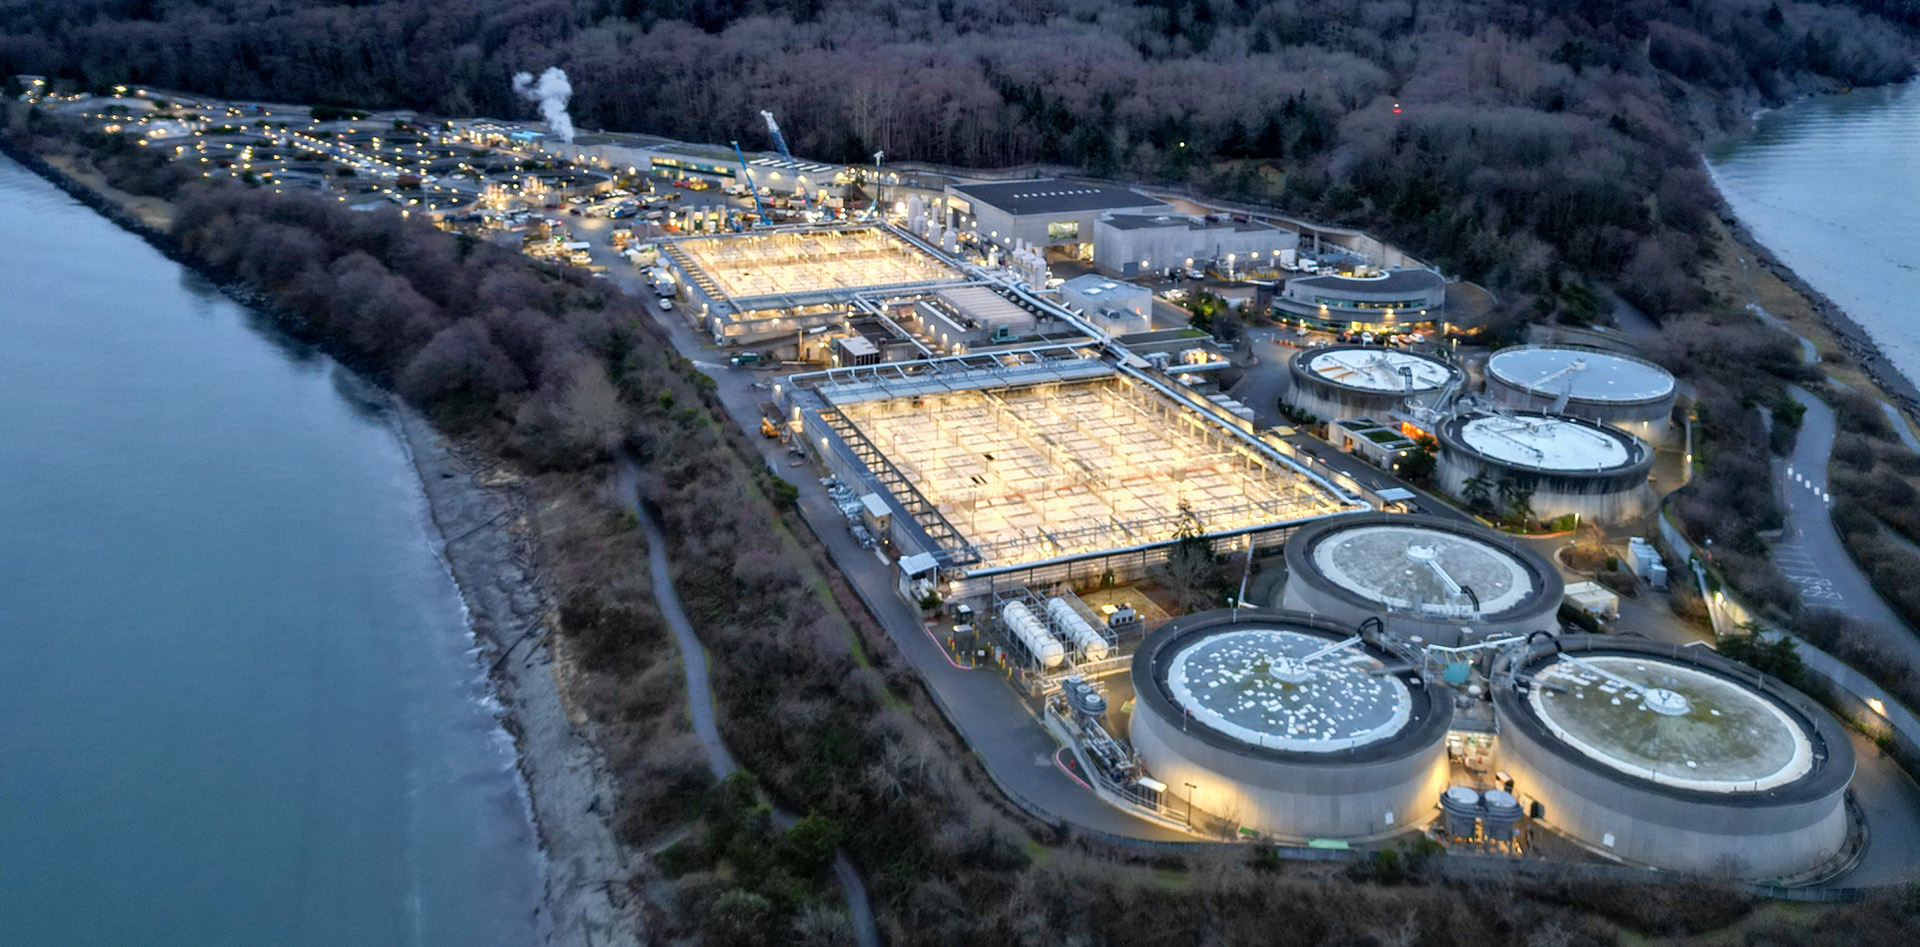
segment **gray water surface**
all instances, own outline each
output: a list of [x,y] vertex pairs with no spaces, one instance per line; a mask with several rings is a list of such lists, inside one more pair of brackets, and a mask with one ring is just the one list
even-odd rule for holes
[[1912,84],[1817,97],[1762,115],[1752,135],[1719,147],[1708,157],[1718,188],[1754,236],[1809,284],[1829,297],[1870,334],[1887,357],[1909,380],[1920,381],[1920,87]]
[[0,157],[0,945],[316,945],[523,945],[533,942],[543,872],[511,743],[495,718],[458,593],[437,556],[419,485],[394,432],[378,414],[349,396],[357,386],[331,361],[280,338],[190,273],[16,165]]

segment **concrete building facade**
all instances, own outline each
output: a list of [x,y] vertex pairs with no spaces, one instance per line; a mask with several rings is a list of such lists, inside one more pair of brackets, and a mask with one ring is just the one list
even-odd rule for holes
[[1174,215],[1109,214],[1093,222],[1093,262],[1102,269],[1127,278],[1183,267],[1202,267],[1215,260],[1225,265],[1231,256],[1236,266],[1260,269],[1276,267],[1285,252],[1298,249],[1299,235],[1266,224]]
[[1423,269],[1398,269],[1371,277],[1350,277],[1334,275],[1303,276],[1289,279],[1274,304],[1276,314],[1291,322],[1327,331],[1391,333],[1432,328],[1444,319],[1446,279],[1438,273]]
[[972,235],[977,244],[1009,250],[1021,243],[1054,250],[1079,259],[1092,259],[1095,222],[1107,214],[1157,215],[1171,212],[1172,206],[1124,187],[1054,179],[1038,179],[1025,181],[962,185],[949,184],[945,189],[948,229]]
[[1272,837],[1291,840],[1374,838],[1418,825],[1431,816],[1449,775],[1445,740],[1454,705],[1441,685],[1421,678],[1404,660],[1362,642],[1335,648],[1351,631],[1303,614],[1244,608],[1182,616],[1153,632],[1135,654],[1131,670],[1136,697],[1128,734],[1151,776],[1167,785],[1169,803],[1189,796],[1195,808]]

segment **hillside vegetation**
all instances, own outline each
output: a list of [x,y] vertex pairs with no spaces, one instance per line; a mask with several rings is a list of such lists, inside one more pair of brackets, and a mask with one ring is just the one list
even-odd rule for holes
[[508,84],[514,71],[560,65],[573,77],[575,120],[583,126],[652,132],[694,140],[765,142],[758,109],[777,112],[797,154],[865,163],[880,149],[892,160],[988,166],[1057,162],[1100,174],[1170,182],[1378,228],[1453,270],[1560,310],[1563,284],[1588,277],[1612,279],[1657,315],[1697,302],[1688,276],[1713,198],[1690,148],[1692,135],[1732,125],[1749,110],[1814,88],[1893,81],[1911,72],[1910,28],[1920,23],[1916,0],[1804,3],[1767,0],[1042,0],[394,0],[337,4],[247,0],[0,0],[0,74],[27,72],[105,83],[142,83],[236,97],[415,108],[441,114],[532,115]]

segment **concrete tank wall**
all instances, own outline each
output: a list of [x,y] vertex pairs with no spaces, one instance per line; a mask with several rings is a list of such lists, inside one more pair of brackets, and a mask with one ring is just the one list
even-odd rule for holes
[[[1443,686],[1401,671],[1413,698],[1406,723],[1395,733],[1359,746],[1322,753],[1255,747],[1189,717],[1166,693],[1163,661],[1211,635],[1243,628],[1277,628],[1314,634],[1335,643],[1351,631],[1305,614],[1244,607],[1179,617],[1153,632],[1135,653],[1131,667],[1135,696],[1128,736],[1151,776],[1167,784],[1166,804],[1178,808],[1191,790],[1194,808],[1283,839],[1363,838],[1422,824],[1435,813],[1449,774],[1444,738],[1454,716],[1450,696]],[[1403,659],[1371,645],[1358,645],[1383,664],[1403,663]]]
[[1801,727],[1812,747],[1814,769],[1792,782],[1762,791],[1718,792],[1665,785],[1631,775],[1593,759],[1554,736],[1518,687],[1508,683],[1494,688],[1493,703],[1500,734],[1496,763],[1514,779],[1516,792],[1525,807],[1536,801],[1543,807],[1541,818],[1547,827],[1631,862],[1671,869],[1758,879],[1788,878],[1821,867],[1844,848],[1850,829],[1843,796],[1856,768],[1852,746],[1842,726],[1812,700],[1778,682],[1703,649],[1687,649],[1609,636],[1569,635],[1522,657],[1515,668],[1523,677],[1557,649],[1573,655],[1642,655],[1732,680],[1768,699]]
[[1558,597],[1538,608],[1497,620],[1451,621],[1423,618],[1407,612],[1388,612],[1378,603],[1356,602],[1331,590],[1323,589],[1289,575],[1278,606],[1284,609],[1308,613],[1354,629],[1369,618],[1380,617],[1390,632],[1406,640],[1417,636],[1427,643],[1451,647],[1497,637],[1528,634],[1534,631],[1558,632]]
[[[1360,350],[1370,348],[1363,346],[1334,346],[1296,351],[1288,359],[1289,388],[1282,399],[1288,406],[1323,421],[1369,416],[1385,420],[1391,410],[1400,407],[1409,396],[1432,401],[1444,388],[1427,388],[1411,392],[1371,390],[1337,384],[1309,370],[1304,363],[1332,351],[1349,349]],[[1455,379],[1461,378],[1457,369],[1453,369]]]
[[[1665,444],[1678,434],[1671,419],[1675,401],[1674,393],[1670,393],[1662,398],[1638,402],[1609,402],[1570,398],[1560,413],[1597,422],[1625,431],[1650,443]],[[1547,411],[1553,407],[1556,397],[1522,387],[1489,372],[1485,384],[1487,394],[1500,403],[1525,411]]]
[[1650,463],[1631,465],[1616,474],[1594,475],[1558,475],[1509,466],[1448,445],[1443,440],[1435,472],[1436,480],[1448,494],[1464,500],[1465,483],[1482,472],[1493,483],[1509,477],[1533,490],[1530,503],[1537,517],[1545,521],[1568,514],[1578,514],[1582,521],[1612,525],[1636,519],[1653,511],[1657,498],[1646,479]]
[[[1476,524],[1428,516],[1361,512],[1306,525],[1289,538],[1285,553],[1288,574],[1277,607],[1318,616],[1340,627],[1352,630],[1371,617],[1380,617],[1390,631],[1405,640],[1417,635],[1425,642],[1449,647],[1495,637],[1559,631],[1558,613],[1565,587],[1557,567],[1531,550]],[[1420,527],[1462,535],[1514,553],[1537,587],[1533,595],[1502,612],[1470,619],[1450,620],[1403,609],[1389,610],[1384,604],[1337,585],[1320,573],[1312,561],[1312,548],[1322,536],[1336,535],[1343,530],[1378,525]]]
[[1343,765],[1338,753],[1326,754],[1326,760],[1290,761],[1243,754],[1206,743],[1141,704],[1137,704],[1130,725],[1130,739],[1152,775],[1168,785],[1167,804],[1178,809],[1192,782],[1194,807],[1283,839],[1360,838],[1419,824],[1431,816],[1449,777],[1444,738],[1403,758]]
[[1846,841],[1848,826],[1841,792],[1797,804],[1759,807],[1729,801],[1718,805],[1643,789],[1597,774],[1551,752],[1524,727],[1512,726],[1503,717],[1497,764],[1512,777],[1521,800],[1538,800],[1544,807],[1543,820],[1556,830],[1630,861],[1676,870],[1730,874],[1746,878],[1788,877],[1819,866],[1840,850]]

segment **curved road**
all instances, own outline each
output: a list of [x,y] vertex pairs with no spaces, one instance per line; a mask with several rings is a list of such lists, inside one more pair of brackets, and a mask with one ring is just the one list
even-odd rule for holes
[[1920,639],[1902,617],[1879,596],[1848,554],[1830,517],[1827,475],[1828,460],[1836,433],[1836,420],[1832,409],[1818,398],[1795,385],[1789,394],[1806,409],[1791,458],[1772,462],[1782,491],[1785,528],[1783,539],[1772,549],[1776,565],[1799,587],[1802,603],[1808,607],[1829,609],[1846,615],[1870,630],[1876,644],[1920,667]]
[[[719,732],[706,653],[684,611],[672,581],[666,541],[655,518],[638,500],[638,470],[631,458],[622,455],[616,462],[616,493],[621,503],[637,515],[647,540],[650,576],[657,604],[673,632],[681,655],[692,727],[715,779],[724,779],[741,768],[729,753]],[[867,891],[859,875],[844,853],[836,853],[834,872],[846,900],[855,941],[861,947],[878,947],[881,943]],[[799,818],[783,809],[774,809],[774,825],[785,830]]]

